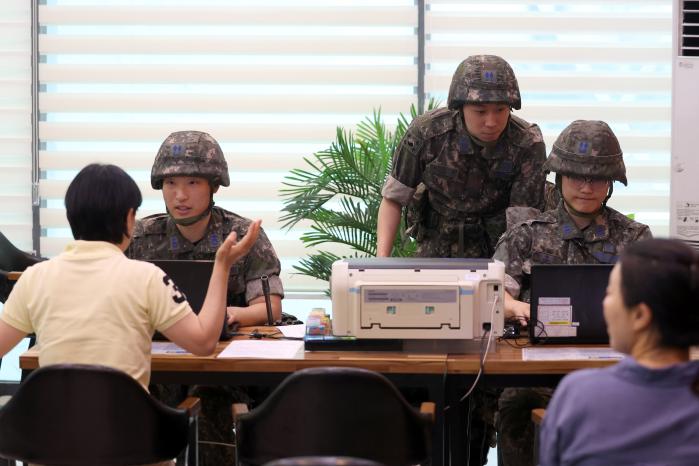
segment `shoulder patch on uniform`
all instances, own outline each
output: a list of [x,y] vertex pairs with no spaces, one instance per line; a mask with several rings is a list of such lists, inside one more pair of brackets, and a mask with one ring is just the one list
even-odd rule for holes
[[514,115],[511,115],[511,119],[510,124],[512,125],[513,143],[524,146],[529,146],[539,142],[543,142],[543,136],[538,124],[530,123],[525,120]]
[[136,229],[134,235],[138,233],[144,235],[157,234],[161,234],[165,232],[168,218],[167,214],[155,214],[143,218],[143,219],[138,220]]
[[537,216],[529,219],[522,223],[530,225],[537,223],[553,224],[557,222],[556,216],[550,213],[550,212],[544,212]]
[[631,219],[625,215],[609,207],[606,208],[610,210],[609,217],[608,216],[610,222],[613,222],[620,226],[620,229],[639,231],[649,227],[647,225]]
[[455,115],[459,112],[446,108],[439,108],[415,118],[418,123],[421,135],[426,139],[430,139],[453,130],[455,125],[454,121]]

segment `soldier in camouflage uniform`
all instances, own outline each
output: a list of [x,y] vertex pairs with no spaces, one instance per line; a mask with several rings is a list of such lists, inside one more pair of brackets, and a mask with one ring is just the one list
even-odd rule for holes
[[[227,164],[219,144],[209,134],[197,131],[183,131],[170,134],[161,145],[152,167],[151,184],[153,188],[162,190],[168,213],[146,217],[137,222],[130,247],[125,251],[128,257],[141,260],[162,259],[213,260],[218,246],[231,231],[236,231],[239,238],[245,235],[252,221],[214,205],[213,195],[219,188],[230,184]],[[280,277],[280,262],[266,235],[260,230],[258,240],[245,258],[231,268],[228,289],[227,304],[228,324],[260,325],[268,320],[260,276],[268,275],[274,319],[280,319],[283,289]],[[248,394],[239,387],[193,387],[193,393],[202,398],[203,410],[200,421],[201,459],[200,464],[217,466],[234,462],[234,449],[210,443],[233,444],[230,406],[233,401],[250,402]],[[150,387],[154,396],[170,404],[176,404],[182,396],[183,387],[158,385]]]
[[520,109],[521,101],[517,80],[509,64],[500,57],[488,55],[470,56],[458,66],[451,83],[448,98],[448,108],[436,109],[414,119],[400,143],[394,155],[392,171],[384,185],[377,229],[377,256],[390,256],[402,209],[408,207],[408,232],[417,239],[419,257],[491,257],[497,240],[506,229],[505,210],[510,206],[530,206],[539,209],[543,208],[545,147],[539,127],[511,114],[511,108]]
[[[497,240],[506,228],[505,210],[510,206],[529,206],[538,209],[543,208],[545,147],[539,127],[511,114],[512,109],[521,109],[521,99],[516,77],[508,63],[500,57],[489,55],[469,56],[458,66],[452,79],[446,108],[437,109],[415,118],[406,132],[393,156],[393,169],[383,188],[377,228],[377,256],[390,256],[403,207],[407,207],[408,231],[417,241],[417,255],[424,257],[491,257]],[[488,447],[495,444],[494,418],[499,391],[478,388],[468,402],[473,406],[469,434],[471,464],[481,465],[486,461]]]
[[[494,257],[506,264],[506,317],[529,318],[530,274],[531,264],[562,264],[615,263],[621,251],[626,244],[652,237],[649,227],[634,221],[605,204],[612,194],[614,181],[627,182],[622,152],[618,140],[608,125],[601,121],[589,121],[577,120],[566,127],[558,137],[544,166],[545,170],[556,172],[556,185],[562,197],[557,207],[523,222],[506,232],[498,243]],[[498,423],[498,444],[505,466],[533,464],[533,429],[530,419],[531,409],[547,406],[552,390],[544,388],[509,388],[504,390],[499,402]]]
[[[212,260],[222,240],[232,231],[236,231],[240,238],[244,235],[251,221],[236,214],[214,206],[213,195],[219,187],[230,185],[227,163],[219,145],[209,134],[196,131],[183,131],[170,134],[160,147],[151,172],[151,184],[153,188],[163,190],[168,213],[148,216],[138,221],[133,236],[132,242],[126,253],[131,258],[144,260],[163,259]],[[256,325],[266,322],[267,316],[260,276],[268,275],[275,321],[280,318],[283,289],[280,277],[280,263],[272,246],[262,230],[257,242],[246,258],[231,269],[228,294],[228,324],[237,322],[241,325]],[[180,182],[190,186],[196,179],[206,192],[206,197],[197,205],[196,196],[176,185]]]

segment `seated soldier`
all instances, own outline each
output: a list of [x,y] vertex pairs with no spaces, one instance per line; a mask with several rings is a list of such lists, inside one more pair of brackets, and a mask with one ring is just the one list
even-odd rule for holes
[[[221,242],[230,232],[235,231],[239,235],[249,227],[251,221],[236,214],[214,206],[213,196],[219,188],[230,184],[227,164],[219,144],[209,134],[197,131],[183,131],[170,134],[161,145],[151,170],[151,187],[162,191],[167,213],[149,216],[137,221],[132,242],[126,253],[130,258],[143,260],[166,259],[211,260]],[[280,277],[280,263],[274,250],[264,232],[260,231],[259,239],[243,261],[233,266],[228,289],[227,306],[228,324],[237,323],[242,326],[264,324],[267,320],[265,301],[260,277],[267,275],[269,282],[272,308],[275,321],[281,319],[283,289]]]
[[[542,213],[508,230],[499,240],[494,257],[506,264],[505,318],[516,319],[526,326],[529,318],[530,270],[532,264],[550,263],[555,264],[615,263],[624,245],[652,237],[649,228],[606,206],[612,194],[614,181],[627,182],[622,152],[618,140],[608,125],[601,121],[576,120],[565,128],[558,137],[543,168],[556,173],[556,185],[561,194],[562,200],[555,209]],[[530,409],[546,406],[552,390],[541,388],[506,388],[500,398],[498,417],[498,444],[502,454],[504,465],[531,465],[533,460],[533,430],[530,419]]]
[[581,465],[628,465],[632,464],[689,466],[697,464],[699,459],[699,361],[690,361],[689,348],[699,343],[699,254],[679,240],[656,239],[627,245],[611,274],[604,303],[604,315],[612,349],[630,355],[612,367],[577,371],[565,377],[556,389],[543,421],[540,446],[540,466]]
[[[144,260],[161,259],[212,260],[221,241],[232,231],[241,235],[252,221],[214,205],[213,196],[219,188],[230,184],[227,162],[217,141],[207,133],[196,131],[182,131],[170,134],[161,145],[155,158],[151,173],[151,186],[162,191],[167,213],[148,216],[136,222],[132,243],[125,253],[131,258]],[[268,321],[261,277],[267,275],[274,321],[281,319],[283,290],[280,278],[280,262],[265,233],[261,230],[258,240],[244,260],[233,265],[228,286],[227,307],[227,323],[243,326],[258,325]],[[231,402],[251,402],[250,395],[239,387],[196,386],[191,391],[202,400],[202,413],[200,417],[201,465],[233,464]],[[154,396],[173,406],[183,400],[185,387],[171,385],[159,385],[151,387]]]
[[151,264],[126,258],[123,253],[130,243],[135,223],[135,213],[141,203],[141,194],[135,182],[121,169],[113,165],[92,164],[82,169],[68,187],[65,199],[67,217],[75,240],[67,245],[64,251],[56,257],[27,268],[14,287],[0,316],[0,358],[29,333],[36,333],[40,366],[64,363],[100,364],[124,371],[147,389],[151,370],[150,354],[152,334],[157,329],[178,345],[196,355],[210,355],[216,347],[224,315],[226,291],[230,266],[252,248],[259,231],[259,221],[251,223],[245,238],[237,243],[235,232],[224,238],[215,254],[215,263],[204,305],[198,316],[161,269]]

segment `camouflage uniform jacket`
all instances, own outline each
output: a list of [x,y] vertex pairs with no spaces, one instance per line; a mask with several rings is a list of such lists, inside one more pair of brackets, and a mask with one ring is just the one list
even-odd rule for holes
[[481,147],[467,132],[461,111],[440,108],[417,117],[411,124],[394,154],[392,171],[385,184],[382,193],[384,197],[408,207],[409,233],[418,240],[418,255],[430,257],[490,257],[498,239],[505,230],[505,209],[510,206],[530,206],[541,210],[543,202],[545,174],[542,169],[545,158],[545,147],[539,127],[512,115],[499,140],[492,147]]
[[543,213],[536,217],[521,223],[502,236],[497,245],[494,258],[503,261],[506,266],[506,287],[508,292],[517,299],[528,302],[530,295],[530,272],[532,264],[564,264],[615,263],[618,259],[618,255],[626,244],[652,237],[648,226],[632,220],[615,210],[608,207],[588,226],[582,230],[577,227],[565,209],[562,201],[557,208]]
[[[148,260],[159,259],[214,260],[216,250],[231,231],[235,231],[240,239],[246,233],[251,221],[245,218],[215,206],[205,234],[201,240],[193,244],[181,235],[177,227],[167,214],[158,214],[146,217],[137,222],[131,243],[126,252],[127,256],[133,259]],[[265,274],[269,276],[270,293],[283,296],[283,289],[280,277],[280,262],[270,242],[264,232],[260,231],[259,237],[251,251],[231,268],[229,280],[227,302],[227,306],[247,306],[248,302],[263,295],[260,277]]]

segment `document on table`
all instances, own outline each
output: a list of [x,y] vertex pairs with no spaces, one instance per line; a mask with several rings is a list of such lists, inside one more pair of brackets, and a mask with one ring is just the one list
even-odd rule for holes
[[302,338],[305,336],[305,332],[306,328],[305,324],[298,324],[296,325],[285,325],[276,327],[282,332],[285,337],[298,338]]
[[233,340],[225,349],[219,353],[218,358],[249,358],[272,359],[292,359],[299,358],[303,352],[304,348],[304,342],[293,340]]
[[610,348],[590,348],[568,347],[564,348],[542,347],[534,348],[522,348],[522,359],[531,361],[568,360],[620,360],[625,356],[621,353],[617,352]]
[[151,354],[189,354],[188,351],[180,347],[174,343],[167,341],[157,341],[152,343]]

